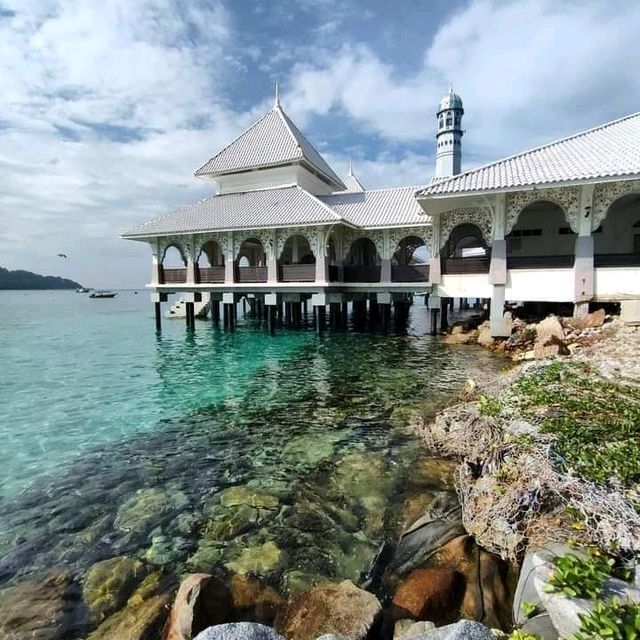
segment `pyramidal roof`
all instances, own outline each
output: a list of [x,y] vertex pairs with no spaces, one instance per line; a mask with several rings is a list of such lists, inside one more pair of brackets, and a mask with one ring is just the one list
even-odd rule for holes
[[508,189],[528,186],[591,180],[601,178],[619,178],[640,174],[640,113],[635,113],[563,139],[533,149],[449,178],[437,180],[419,192],[418,196],[434,196],[470,192]]
[[277,98],[274,107],[241,134],[225,148],[209,160],[195,172],[195,176],[215,176],[248,170],[304,161],[323,176],[338,189],[346,188],[344,184],[318,152],[284,112]]

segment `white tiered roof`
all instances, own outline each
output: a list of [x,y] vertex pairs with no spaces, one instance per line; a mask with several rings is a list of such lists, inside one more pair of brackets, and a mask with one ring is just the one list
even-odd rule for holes
[[282,109],[277,100],[273,108],[242,133],[226,147],[211,158],[194,173],[199,177],[213,177],[243,171],[266,168],[296,162],[306,162],[338,189],[347,188],[320,154],[294,124]]
[[417,193],[418,197],[424,197],[517,189],[531,186],[583,182],[600,179],[610,179],[640,176],[640,113],[636,113],[600,126],[452,177],[436,181]]

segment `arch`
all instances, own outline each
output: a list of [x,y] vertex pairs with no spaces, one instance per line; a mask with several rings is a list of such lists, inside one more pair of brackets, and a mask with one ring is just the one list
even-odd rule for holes
[[490,250],[482,230],[478,225],[468,222],[464,222],[455,226],[450,232],[442,251],[442,273],[451,274],[488,273],[490,261]]
[[266,253],[262,243],[259,238],[252,236],[244,239],[240,245],[235,260],[236,264],[240,266],[262,267],[266,267]]
[[622,197],[634,193],[640,193],[640,181],[618,181],[595,185],[593,196],[592,219],[592,230],[597,229],[608,214],[608,211],[615,202]]
[[162,258],[159,263],[164,267],[169,268],[182,268],[187,266],[187,258],[182,246],[176,243],[169,243],[164,249],[162,253]]
[[362,236],[356,239],[352,242],[347,253],[346,261],[349,265],[358,266],[379,266],[381,263],[380,255],[374,242],[370,238]]
[[573,231],[578,233],[579,191],[578,187],[567,187],[563,188],[535,189],[527,191],[506,194],[505,236],[509,234],[517,222],[522,212],[530,205],[540,201],[545,201],[553,203],[561,209],[566,220]]
[[640,192],[631,191],[615,199],[608,208],[605,216],[598,228],[594,230],[594,260],[596,266],[640,266]]
[[517,220],[506,237],[507,264],[509,268],[564,268],[573,266],[575,250],[575,232],[568,222],[564,208],[554,200],[537,198],[525,205],[519,213]]
[[201,245],[196,261],[199,266],[204,267],[211,267],[224,266],[224,256],[221,244],[214,240],[208,240]]
[[313,264],[316,260],[310,241],[304,234],[296,233],[287,237],[283,245],[279,255],[279,259],[282,264]]
[[396,244],[392,259],[392,265],[424,265],[429,263],[430,254],[427,246],[425,242],[421,237],[414,235],[408,235],[400,239]]

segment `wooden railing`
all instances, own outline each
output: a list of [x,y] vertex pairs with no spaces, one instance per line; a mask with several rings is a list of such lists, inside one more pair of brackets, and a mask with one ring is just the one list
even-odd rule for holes
[[235,279],[237,283],[248,283],[267,282],[267,266],[237,266],[236,269]]
[[315,271],[316,267],[315,262],[311,264],[302,264],[280,265],[279,270],[279,280],[285,282],[311,282],[315,281]]
[[640,254],[636,253],[631,254],[596,254],[594,257],[594,267],[640,267]]
[[199,283],[225,283],[225,266],[215,266],[213,267],[197,267],[197,279]]
[[380,282],[381,269],[380,266],[364,266],[344,265],[344,282]]
[[489,272],[490,259],[487,255],[482,257],[454,258],[442,259],[442,274],[483,274]]
[[161,270],[162,280],[162,284],[181,284],[186,283],[187,277],[187,268],[164,268]]
[[574,263],[574,255],[555,255],[553,256],[533,256],[511,257],[507,257],[507,269],[533,269],[556,268],[572,268]]
[[392,265],[391,270],[391,278],[392,282],[427,282],[429,279],[429,265]]

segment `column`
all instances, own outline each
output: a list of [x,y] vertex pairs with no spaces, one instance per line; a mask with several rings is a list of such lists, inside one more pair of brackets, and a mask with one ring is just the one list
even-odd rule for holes
[[592,219],[591,215],[593,199],[594,185],[584,185],[580,187],[578,218],[578,235],[575,244],[574,279],[575,286],[574,293],[574,317],[583,317],[589,313],[589,303],[595,294],[594,283],[594,240],[592,234]]
[[233,284],[235,280],[235,262],[234,249],[233,232],[226,232],[226,252],[224,257],[225,273],[225,284]]
[[438,318],[440,310],[441,300],[436,291],[436,293],[429,295],[428,305],[430,310],[431,319],[430,320],[430,331],[431,335],[437,335],[438,329]]
[[197,266],[196,261],[196,254],[197,250],[195,242],[195,239],[192,235],[190,242],[190,244],[186,247],[187,251],[186,280],[186,284],[191,285],[196,284],[197,280],[196,273]]
[[390,245],[390,233],[388,229],[384,229],[383,233],[385,253],[381,257],[381,282],[390,283],[392,279],[392,268],[391,270],[393,248]]
[[489,281],[492,285],[492,294],[490,306],[490,332],[493,337],[509,337],[510,329],[504,318],[505,290],[508,279],[505,231],[506,227],[505,213],[506,205],[506,194],[496,194],[493,209],[493,224],[492,243]]
[[157,243],[151,244],[152,250],[152,262],[151,283],[152,285],[163,284],[161,258],[161,249]]
[[432,216],[432,231],[433,235],[432,244],[432,254],[429,260],[429,281],[434,284],[439,284],[442,282],[441,267],[440,244],[440,213]]
[[315,266],[315,279],[316,283],[324,284],[329,282],[329,262],[327,254],[327,232],[324,228],[318,230],[317,246],[315,252],[316,263]]

